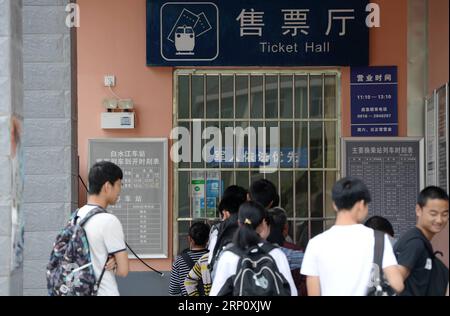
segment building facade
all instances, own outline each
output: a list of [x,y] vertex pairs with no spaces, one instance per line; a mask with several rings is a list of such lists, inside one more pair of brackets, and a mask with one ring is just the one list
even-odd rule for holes
[[[165,274],[164,278],[150,272],[138,260],[132,259],[129,278],[118,281],[122,294],[165,295],[173,259],[187,244],[186,237],[190,223],[197,219],[212,221],[218,217],[215,208],[223,187],[235,183],[248,188],[251,181],[264,177],[276,183],[282,205],[288,213],[291,236],[296,244],[305,247],[309,239],[332,225],[335,216],[331,206],[330,190],[333,184],[343,173],[341,138],[354,136],[352,116],[352,70],[358,66],[385,67],[395,66],[397,76],[396,133],[393,137],[425,137],[425,99],[448,82],[448,0],[373,0],[379,7],[379,27],[364,27],[365,49],[355,51],[356,44],[348,46],[347,55],[367,56],[366,64],[332,64],[321,59],[296,62],[295,58],[277,56],[277,51],[297,49],[268,44],[260,45],[260,52],[273,51],[271,56],[249,66],[243,50],[241,56],[230,51],[228,60],[194,63],[155,60],[152,56],[156,51],[170,60],[181,56],[164,51],[163,40],[149,28],[154,17],[145,0],[78,0],[75,7],[67,7],[70,1],[4,0],[0,4],[10,10],[0,12],[0,25],[12,25],[23,17],[23,30],[13,29],[13,33],[0,31],[11,51],[14,45],[19,53],[0,55],[0,65],[13,63],[23,53],[23,61],[17,62],[23,69],[23,98],[0,107],[0,118],[10,121],[16,107],[23,118],[24,179],[23,210],[25,223],[23,271],[0,275],[0,294],[46,295],[45,267],[53,240],[72,210],[86,202],[85,188],[77,176],[85,183],[92,154],[88,147],[94,139],[134,139],[155,138],[168,140],[168,158],[171,146],[179,140],[170,138],[173,127],[184,127],[192,134],[196,123],[202,128],[215,127],[225,134],[225,128],[278,127],[281,158],[276,172],[261,173],[258,166],[248,161],[224,162],[195,160],[196,152],[189,152],[191,160],[175,163],[168,159],[165,197],[167,204],[161,210],[168,223],[159,227],[160,242],[167,244],[167,255],[147,255],[145,261]],[[306,11],[297,12],[297,19],[280,31],[267,21],[263,31],[259,27],[263,22],[256,20],[246,30],[236,14],[228,25],[229,31],[244,39],[245,32],[298,32],[295,38],[311,34],[318,21],[312,14],[308,24],[304,18]],[[133,99],[134,128],[102,128],[102,117],[107,111],[103,104],[105,99]],[[131,211],[122,214],[127,233],[138,234],[136,246],[153,243],[147,217],[138,217],[135,227]],[[10,253],[11,218],[0,222],[1,253]],[[435,248],[443,251],[448,266],[448,227],[432,241]],[[12,199],[1,189],[0,208],[8,215]],[[21,83],[20,74],[0,69],[1,78]],[[0,173],[11,174],[7,166],[12,156],[0,154]],[[139,149],[128,157],[122,151],[124,168],[126,158],[139,167]],[[337,29],[346,23],[349,32],[352,18],[339,15]],[[112,88],[105,87],[104,75],[114,75],[116,83]],[[214,49],[230,49],[241,44],[226,41]],[[251,11],[237,3],[226,9],[247,13]],[[175,45],[178,53],[188,53],[195,48]],[[329,45],[309,47],[326,55]],[[191,32],[185,24],[179,31],[186,39]],[[109,159],[119,162],[119,151],[112,150]],[[154,1],[161,4],[161,12],[170,7],[169,1]],[[203,183],[200,196],[191,190],[199,183]],[[6,267],[11,258],[2,256],[0,267]],[[5,95],[12,94],[14,85],[9,84]],[[248,49],[254,36],[247,33]],[[200,13],[188,7],[189,11],[201,19]],[[210,17],[209,26],[213,29],[215,19]],[[192,31],[201,34],[203,30],[193,27]],[[213,183],[219,183],[219,189],[213,189]],[[196,204],[196,196],[205,199]],[[211,8],[202,11],[207,17]],[[203,47],[198,36],[197,47]],[[220,8],[220,1],[211,1]],[[13,283],[21,284],[16,291]],[[2,130],[0,145],[4,139]]]

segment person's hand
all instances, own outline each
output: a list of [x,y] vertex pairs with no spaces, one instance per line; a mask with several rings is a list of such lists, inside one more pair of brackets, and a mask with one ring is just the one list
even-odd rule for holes
[[106,267],[106,271],[110,271],[116,269],[117,265],[116,261],[114,256],[110,256],[108,261],[107,262]]

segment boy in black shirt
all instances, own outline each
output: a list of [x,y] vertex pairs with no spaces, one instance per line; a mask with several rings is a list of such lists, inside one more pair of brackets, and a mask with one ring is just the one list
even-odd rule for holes
[[[430,295],[430,286],[434,286],[431,279],[432,277],[431,270],[437,268],[433,253],[432,247],[430,242],[433,237],[444,229],[448,221],[449,203],[448,194],[439,187],[429,186],[421,191],[418,197],[416,208],[417,223],[415,227],[411,229],[401,236],[395,245],[394,249],[402,275],[405,280],[405,290],[400,294],[407,296],[423,296]],[[444,283],[443,289],[440,289],[439,295],[444,295],[446,291]],[[448,268],[446,271],[447,276],[446,280],[448,289]]]

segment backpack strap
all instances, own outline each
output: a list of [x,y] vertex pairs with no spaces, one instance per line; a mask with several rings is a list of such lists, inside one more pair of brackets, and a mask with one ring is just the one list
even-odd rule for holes
[[271,251],[276,248],[278,248],[277,246],[268,242],[264,242],[262,246],[257,245],[249,248],[247,250],[243,250],[236,246],[232,244],[231,244],[225,248],[224,247],[224,251],[227,250],[232,252],[237,255],[241,257],[246,255],[250,252],[255,248],[262,251],[267,254]]
[[[81,227],[85,225],[89,219],[93,217],[94,215],[102,213],[106,213],[107,211],[101,207],[98,206],[93,209],[80,221],[78,225]],[[100,287],[100,284],[103,278],[104,274],[106,270],[106,265],[109,260],[109,256],[108,256],[104,265],[98,281],[96,282],[97,290],[97,292]],[[77,209],[75,214],[74,217],[74,223],[75,225],[79,217],[78,215],[79,209]]]
[[189,255],[187,250],[186,252],[186,250],[181,253],[181,257],[182,257],[184,261],[187,265],[190,270],[194,267],[195,263]]
[[105,271],[106,271],[106,267],[107,263],[109,260],[110,256],[108,256],[104,265],[98,281],[96,282],[97,290],[97,292],[100,287],[100,284],[104,275]]
[[[209,262],[209,267],[210,271],[213,271],[217,261],[222,253],[223,252],[227,250],[232,250],[230,249],[234,247],[234,244],[230,241],[232,240],[222,241],[224,240],[220,241],[223,243],[221,247],[219,249],[218,244],[217,242],[213,252],[213,256],[210,263]],[[234,252],[235,253],[238,255],[241,255],[241,253],[236,252],[240,249],[236,248]]]
[[[436,263],[435,262],[436,260],[440,260],[436,258],[436,254],[440,253],[442,256],[442,252],[438,251],[434,252],[434,251],[431,244],[429,240],[427,239],[421,234],[420,237],[416,237],[411,239],[411,240],[416,239],[422,240],[423,243],[426,249],[428,254],[430,257],[432,261],[432,267],[431,269],[435,268]],[[432,275],[433,274],[429,273],[429,280],[427,286],[426,294],[428,295],[429,291],[430,293],[430,288],[432,281]]]
[[[96,207],[90,211],[89,212],[79,223],[80,226],[84,226],[90,218],[92,218],[94,215],[102,213],[106,213],[107,211],[104,209],[100,207]],[[77,215],[75,221],[75,223],[78,217]],[[78,214],[78,211],[77,212]]]
[[263,242],[265,243],[261,246],[259,248],[267,254],[269,254],[269,252],[276,248],[277,248],[279,247],[273,244],[268,242]]
[[378,277],[374,280],[375,284],[374,284],[377,288],[382,284],[383,278],[383,272],[382,263],[384,251],[384,232],[378,231],[379,230],[374,230],[374,252],[373,263],[377,265],[378,271]]
[[229,245],[223,247],[223,252],[228,251],[229,251],[241,257],[247,253],[241,249],[237,246],[232,243],[227,244]]
[[79,216],[78,215],[79,208],[77,208],[71,215],[69,221],[69,222],[71,225],[75,225],[77,220],[78,220]]
[[375,240],[374,247],[374,257],[373,262],[379,266],[380,270],[380,277],[382,274],[382,262],[384,250],[384,233],[380,231],[376,230],[374,230],[374,236]]
[[[186,250],[181,253],[181,256],[184,261],[188,266],[189,270],[192,270],[195,264],[195,263],[189,255],[188,252],[187,248]],[[198,282],[198,291],[200,296],[205,296],[204,286],[202,281],[201,278]]]

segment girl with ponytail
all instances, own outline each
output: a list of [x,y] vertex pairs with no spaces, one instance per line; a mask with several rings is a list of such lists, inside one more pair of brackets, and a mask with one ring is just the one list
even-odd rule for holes
[[239,227],[234,237],[233,244],[237,246],[242,250],[245,250],[260,243],[268,237],[270,230],[268,223],[268,214],[262,205],[257,202],[250,201],[241,205],[239,209],[238,218]]
[[[269,221],[269,217],[267,212],[262,205],[257,202],[249,201],[242,204],[239,209],[238,218],[239,227],[235,234],[233,241],[234,246],[244,253],[255,247],[262,247],[270,232]],[[241,257],[230,249],[224,251],[218,260],[217,267],[212,286],[210,296],[217,296],[223,287],[230,283],[229,279],[235,276],[239,261]],[[279,271],[289,284],[290,290],[292,296],[297,296],[297,290],[293,281],[289,266],[288,261],[284,253],[278,247],[274,247],[268,253],[274,260]]]

